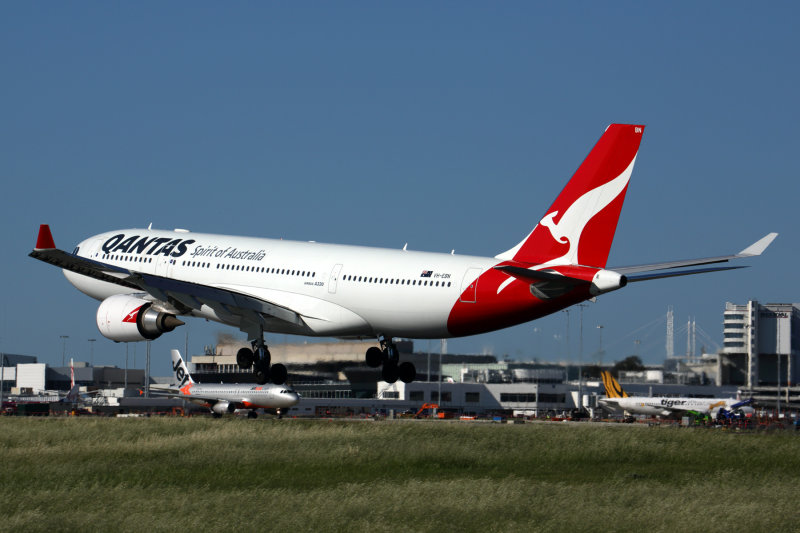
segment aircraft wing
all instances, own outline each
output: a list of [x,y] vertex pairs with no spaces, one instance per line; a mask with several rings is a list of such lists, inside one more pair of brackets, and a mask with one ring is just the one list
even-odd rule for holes
[[673,269],[723,263],[733,259],[752,257],[761,255],[778,235],[777,233],[770,233],[758,241],[736,254],[714,257],[684,260],[650,264],[620,267],[608,267],[613,271],[626,276],[628,282],[632,282],[702,273],[745,268],[744,266],[725,266],[709,267],[672,271]]
[[[213,401],[218,401],[220,398],[199,396],[193,394],[186,394],[180,391],[181,389],[174,387],[169,387],[161,386],[155,387],[151,386],[149,392],[150,395],[162,396],[166,397],[183,399],[188,400]],[[143,396],[144,390],[139,388],[139,394]]]
[[[194,395],[188,395],[181,393],[178,389],[170,388],[155,388],[151,387],[149,393],[151,395],[161,396],[175,398],[179,398],[189,400],[199,400],[206,401],[210,398],[199,397]],[[141,388],[139,391],[140,395],[144,395],[144,392]],[[214,398],[214,400],[218,400],[218,398]]]
[[[244,398],[232,399],[222,399],[218,396],[192,392],[187,394],[181,393],[179,389],[171,388],[156,388],[150,387],[150,395],[181,399],[195,403],[205,402],[213,406],[216,402],[224,401],[241,409],[248,400]],[[140,390],[140,395],[144,392]]]
[[142,288],[123,279],[129,275],[131,271],[112,265],[80,257],[55,248],[47,249],[40,249],[36,248],[29,255],[29,256],[61,268],[103,281],[120,285],[129,288],[138,289]]
[[618,398],[611,398],[605,397],[607,398],[599,398],[598,401],[602,407],[609,411],[618,411],[622,409],[619,405]]
[[81,257],[56,248],[48,226],[42,224],[36,246],[29,256],[70,271],[103,281],[142,291],[161,301],[171,303],[185,312],[193,309],[198,310],[204,305],[231,315],[252,315],[256,313],[279,319],[300,326],[304,324],[300,315],[290,308],[229,289],[174,279],[124,268],[102,262]]

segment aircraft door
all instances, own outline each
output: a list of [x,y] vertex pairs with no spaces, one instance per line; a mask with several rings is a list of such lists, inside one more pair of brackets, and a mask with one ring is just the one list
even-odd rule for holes
[[476,301],[478,279],[483,269],[479,267],[472,267],[467,270],[462,281],[460,302],[475,303]]
[[155,256],[154,260],[155,264],[155,274],[164,277],[171,277],[172,272],[174,264],[177,260],[171,257]]
[[338,280],[343,264],[336,264],[333,269],[330,276],[329,280],[328,289],[329,293],[336,293]]

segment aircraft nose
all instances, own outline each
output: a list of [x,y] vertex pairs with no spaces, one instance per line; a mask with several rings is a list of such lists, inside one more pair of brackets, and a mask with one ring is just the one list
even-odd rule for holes
[[285,404],[285,406],[292,406],[297,404],[300,399],[300,395],[296,392],[292,390],[283,390],[279,396],[281,403]]

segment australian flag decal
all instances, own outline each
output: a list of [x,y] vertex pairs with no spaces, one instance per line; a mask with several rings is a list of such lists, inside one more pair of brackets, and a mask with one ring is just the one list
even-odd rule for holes
[[431,277],[433,272],[429,270],[424,270],[423,272],[422,270],[421,277],[424,278],[429,278]]

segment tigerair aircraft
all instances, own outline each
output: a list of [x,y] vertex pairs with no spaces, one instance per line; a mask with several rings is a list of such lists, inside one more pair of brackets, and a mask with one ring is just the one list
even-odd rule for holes
[[750,406],[753,400],[741,400],[725,398],[656,397],[640,396],[631,396],[625,391],[609,371],[602,371],[602,378],[607,398],[598,399],[601,406],[610,411],[663,417],[678,416],[691,413],[716,417],[720,412],[729,413],[740,411],[744,414],[750,414],[755,411]]
[[[197,233],[186,230],[125,229],[103,232],[81,241],[70,253],[57,249],[49,225],[41,225],[32,257],[62,268],[65,276],[77,289],[101,302],[95,318],[100,334],[116,342],[152,340],[184,324],[182,318],[189,316],[219,322],[242,330],[252,343],[237,352],[237,364],[243,369],[254,369],[258,383],[284,383],[287,373],[284,364],[272,364],[264,333],[347,338],[375,338],[377,342],[365,352],[366,365],[380,367],[383,381],[412,383],[417,371],[410,361],[401,362],[394,338],[435,339],[476,335],[531,321],[640,281],[739,268],[718,263],[760,255],[778,234],[772,232],[737,254],[630,266],[606,267],[609,253],[643,133],[643,125],[613,124],[608,127],[560,194],[526,237],[512,248],[493,257],[485,257],[391,249]],[[642,247],[657,249],[657,243],[642,243]],[[526,193],[536,198],[534,183]]]

